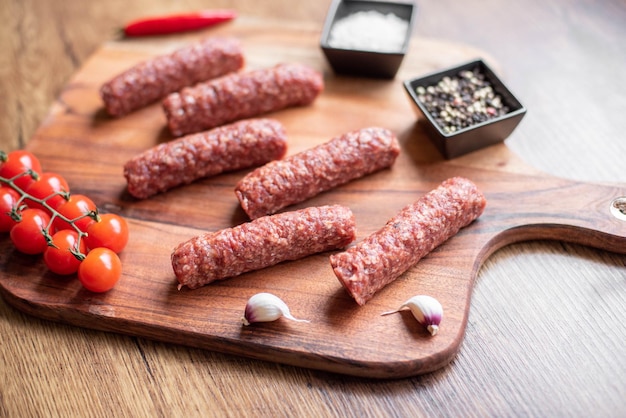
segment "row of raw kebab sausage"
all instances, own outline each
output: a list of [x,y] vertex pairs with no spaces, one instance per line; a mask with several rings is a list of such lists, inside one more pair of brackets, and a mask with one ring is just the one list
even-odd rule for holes
[[[286,158],[287,140],[283,126],[276,120],[255,117],[292,106],[311,104],[324,88],[323,77],[317,71],[300,64],[284,64],[252,71],[242,71],[244,57],[239,41],[228,38],[209,38],[200,42],[139,64],[114,78],[101,87],[101,96],[109,114],[119,117],[161,99],[170,130],[174,136],[187,135],[148,150],[127,162],[124,168],[129,194],[142,199],[195,180],[228,171],[258,167],[239,181],[234,192],[251,221],[234,227],[202,235],[180,244],[172,253],[172,266],[180,286],[196,288],[215,281],[321,252],[346,248],[356,237],[354,216],[349,208],[337,205],[315,207],[278,213],[282,209],[350,181],[391,166],[401,151],[394,133],[385,128],[371,127],[343,134],[325,143]],[[358,304],[363,305],[380,289],[395,279],[436,247],[481,215],[486,203],[484,196],[470,180],[456,177],[446,180],[437,188],[404,208],[377,232],[344,251],[329,256],[336,277]]]

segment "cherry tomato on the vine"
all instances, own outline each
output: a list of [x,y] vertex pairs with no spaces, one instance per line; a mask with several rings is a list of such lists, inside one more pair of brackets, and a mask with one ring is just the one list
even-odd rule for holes
[[2,186],[0,189],[0,232],[9,232],[11,228],[15,225],[15,222],[10,215],[10,213],[13,209],[18,201],[20,196],[15,190],[7,186]]
[[[69,199],[60,205],[57,210],[60,214],[71,220],[77,219],[74,223],[81,231],[86,232],[89,225],[96,221],[89,216],[84,216],[90,213],[98,211],[96,205],[91,199],[84,195],[78,194],[71,194]],[[67,222],[58,217],[56,217],[53,224],[56,230],[67,229],[72,229],[72,226]]]
[[50,217],[45,211],[38,209],[28,208],[21,211],[21,220],[14,225],[10,231],[10,236],[13,243],[18,251],[28,254],[39,254],[44,252],[47,247],[47,241],[43,232],[50,221]]
[[52,237],[52,242],[53,246],[48,246],[43,255],[44,261],[49,270],[60,275],[69,275],[77,272],[81,262],[72,252],[76,252],[85,255],[86,253],[86,246],[83,239],[78,246],[78,234],[75,230],[65,229],[57,232]]
[[[38,199],[47,199],[46,203],[53,208],[56,209],[67,200],[61,195],[52,195],[57,192],[70,192],[69,186],[65,179],[61,175],[50,172],[45,172],[40,175],[38,180],[31,184],[25,191],[31,196]],[[43,209],[43,206],[33,201],[27,199],[26,202],[30,207]]]
[[116,214],[109,213],[99,215],[100,221],[90,224],[87,231],[86,241],[88,248],[92,249],[100,247],[105,247],[117,253],[121,252],[125,247],[129,238],[129,233],[128,226],[124,218]]
[[78,279],[85,288],[93,292],[105,292],[113,288],[120,278],[122,270],[121,262],[117,254],[107,248],[95,248],[90,251],[80,265],[78,269]]
[[[5,161],[0,160],[0,176],[6,179],[10,179],[31,169],[39,175],[42,171],[42,167],[38,159],[30,152],[22,150],[16,150],[8,153]],[[31,175],[25,175],[13,181],[19,188],[23,190],[35,181]]]

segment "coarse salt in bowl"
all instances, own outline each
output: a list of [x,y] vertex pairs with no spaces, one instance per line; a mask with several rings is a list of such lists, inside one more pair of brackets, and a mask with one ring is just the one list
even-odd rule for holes
[[335,73],[380,78],[394,78],[401,64],[409,45],[416,8],[414,2],[385,2],[362,0],[333,0],[328,11],[321,39],[321,48]]

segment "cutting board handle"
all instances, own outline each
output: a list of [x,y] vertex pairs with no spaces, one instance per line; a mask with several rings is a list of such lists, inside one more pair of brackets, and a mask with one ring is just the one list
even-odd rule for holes
[[491,191],[487,196],[488,206],[483,216],[485,223],[494,235],[490,239],[485,257],[501,247],[512,243],[530,240],[557,240],[579,244],[617,253],[626,253],[626,190],[622,187],[597,184],[584,183],[545,176],[529,177],[520,177],[516,182],[512,176],[495,191]]

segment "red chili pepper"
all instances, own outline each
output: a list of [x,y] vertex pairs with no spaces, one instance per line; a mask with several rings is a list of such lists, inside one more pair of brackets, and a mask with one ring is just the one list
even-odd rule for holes
[[123,29],[125,35],[131,37],[168,34],[196,30],[204,28],[232,20],[238,15],[234,10],[223,9],[225,10],[204,10],[192,13],[158,16],[137,19],[127,24]]

